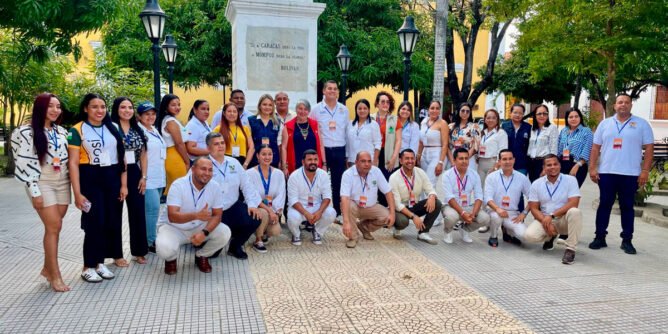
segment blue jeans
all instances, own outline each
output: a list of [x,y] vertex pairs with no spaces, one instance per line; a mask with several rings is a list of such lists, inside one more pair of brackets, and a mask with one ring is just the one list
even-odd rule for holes
[[612,208],[616,198],[618,197],[621,214],[621,219],[622,231],[620,235],[623,239],[632,239],[634,231],[634,222],[635,216],[633,207],[635,198],[635,194],[638,188],[638,176],[631,176],[612,174],[599,174],[600,203],[596,215],[596,237],[606,237]]
[[146,189],[145,194],[145,206],[146,228],[147,237],[148,245],[153,245],[155,242],[157,234],[156,227],[159,216],[160,210],[160,197],[163,191],[163,188],[156,189]]

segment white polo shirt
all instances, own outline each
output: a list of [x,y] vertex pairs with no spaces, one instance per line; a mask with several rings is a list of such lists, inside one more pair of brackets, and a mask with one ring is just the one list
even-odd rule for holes
[[243,192],[245,202],[249,208],[257,208],[262,200],[241,164],[235,158],[226,157],[223,163],[219,164],[213,157],[209,156],[213,163],[213,179],[221,185],[223,204],[223,209],[227,210],[237,202],[239,198],[239,189]]
[[467,168],[466,175],[459,175],[455,167],[452,167],[444,173],[442,188],[444,187],[443,192],[445,195],[444,203],[448,203],[451,199],[455,199],[462,208],[466,208],[473,207],[476,200],[483,201],[483,194],[480,177],[472,168]]
[[319,133],[325,147],[342,147],[346,145],[346,140],[347,128],[349,125],[349,112],[346,106],[337,102],[336,106],[332,111],[323,101],[312,108],[309,117],[317,121],[319,125]]
[[508,138],[507,134],[503,129],[499,128],[500,129],[495,129],[490,132],[486,129],[481,133],[480,140],[479,150],[478,154],[479,158],[493,158],[498,159],[498,155],[501,150],[508,148]]
[[576,197],[581,197],[579,186],[576,178],[572,176],[564,174],[560,174],[555,183],[550,183],[547,179],[547,175],[539,178],[534,181],[530,188],[529,195],[529,202],[539,202],[540,206],[541,212],[545,214],[550,214],[562,207],[567,203],[569,198]]
[[[223,114],[222,109],[214,114],[210,127],[212,129],[220,125],[221,122],[223,117]],[[251,114],[253,113],[244,111],[241,115],[240,119],[243,126],[248,126],[248,117],[253,115]]]
[[166,151],[167,147],[159,132],[153,126],[150,131],[140,123],[138,123],[139,127],[144,131],[147,139],[147,172],[146,189],[158,189],[166,186],[166,172],[165,167]]
[[[642,145],[654,144],[654,136],[653,131],[650,125],[645,119],[632,115],[627,121],[623,123],[617,120],[617,115],[604,120],[599,124],[594,135],[593,143],[601,146],[599,173],[606,174],[615,174],[633,176],[637,176],[641,174],[642,152]],[[621,141],[621,145],[616,145],[614,141]]]
[[[379,190],[384,194],[386,194],[392,190],[389,184],[385,179],[381,171],[378,167],[372,166],[366,178],[361,177],[359,174],[356,166],[353,166],[344,172],[341,181],[341,185],[340,196],[344,196],[348,197],[359,206],[364,207],[371,207],[377,204],[377,195]],[[363,197],[367,197],[365,202]]]
[[487,176],[484,188],[484,201],[486,205],[491,200],[498,206],[507,211],[518,211],[518,205],[522,198],[522,194],[528,198],[531,185],[529,179],[523,174],[514,170],[510,177],[506,177],[501,169],[500,169],[491,173]]
[[380,129],[378,123],[373,121],[362,123],[361,127],[359,122],[353,125],[351,121],[347,131],[347,141],[346,148],[348,161],[354,163],[358,152],[365,151],[369,152],[374,157],[374,150],[381,150],[382,140]]
[[[222,197],[220,196],[221,188],[217,182],[212,179],[200,191],[192,184],[192,173],[188,172],[186,175],[176,180],[171,184],[166,201],[167,206],[175,206],[180,208],[180,212],[185,213],[192,213],[203,209],[208,204],[208,209],[219,209],[223,207]],[[166,223],[183,230],[191,230],[202,226],[208,223],[207,221],[198,220],[194,220],[190,222],[178,224],[169,222],[168,213],[165,209],[161,215],[159,221],[162,224]]]
[[319,168],[316,170],[316,174],[312,183],[308,179],[304,171],[304,167],[300,167],[291,174],[288,180],[288,205],[291,207],[298,202],[305,208],[309,207],[309,196],[312,197],[312,207],[319,208],[324,199],[332,199],[332,191],[330,178],[327,172]]
[[[207,149],[206,140],[206,136],[211,132],[211,128],[209,126],[206,122],[202,122],[195,117],[192,117],[185,127],[188,135],[185,139],[186,142],[194,142],[198,145],[195,146],[200,149]],[[197,158],[197,156],[191,155],[189,154],[190,158],[193,159]]]
[[246,171],[251,184],[255,185],[256,192],[265,203],[268,204],[268,197],[270,197],[272,205],[271,206],[274,212],[284,208],[286,196],[285,178],[283,172],[276,168],[270,167],[271,169],[270,177],[266,179],[262,176],[257,166]]

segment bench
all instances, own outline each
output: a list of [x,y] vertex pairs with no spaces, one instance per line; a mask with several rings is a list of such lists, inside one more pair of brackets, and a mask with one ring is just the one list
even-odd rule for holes
[[661,174],[665,172],[664,167],[665,164],[668,160],[668,137],[658,141],[655,141],[654,145],[654,149],[653,164],[658,170]]

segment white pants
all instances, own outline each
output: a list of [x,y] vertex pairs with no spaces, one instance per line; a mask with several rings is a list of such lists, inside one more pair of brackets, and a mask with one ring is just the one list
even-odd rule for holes
[[[289,207],[287,214],[287,219],[288,227],[293,236],[300,236],[300,226],[302,222],[308,220],[301,213],[292,207]],[[333,222],[336,218],[336,211],[330,206],[328,206],[323,213],[322,217],[315,225],[315,231],[322,236]],[[312,207],[304,207],[305,210],[312,214],[318,210],[320,206],[316,207],[314,206]]]
[[[158,226],[156,242],[156,252],[158,257],[166,261],[172,261],[177,259],[180,246],[191,243],[190,238],[195,234],[203,230],[205,225],[189,230],[183,230],[168,224],[162,224]],[[206,239],[206,244],[196,252],[196,256],[200,257],[205,256],[211,256],[217,251],[226,246],[230,239],[231,235],[231,231],[227,225],[220,223],[209,235]]]
[[[484,210],[480,210],[477,216],[471,224],[463,224],[462,228],[466,231],[470,232],[484,226],[489,226],[493,230],[498,230],[500,225],[490,225],[490,217]],[[448,206],[443,206],[442,213],[444,217],[444,231],[447,233],[451,233],[456,223],[461,220],[460,215],[452,207]],[[472,209],[472,207],[465,207],[464,210],[470,212]]]
[[[515,223],[511,220],[520,215],[520,213],[516,211],[508,211],[509,218],[502,218],[494,211],[490,211],[490,217],[492,225],[499,226],[503,226],[508,234],[519,239],[519,240],[524,241],[524,237],[527,227],[527,225],[523,222]],[[496,232],[495,230],[493,235],[492,233],[492,237],[496,237]]]

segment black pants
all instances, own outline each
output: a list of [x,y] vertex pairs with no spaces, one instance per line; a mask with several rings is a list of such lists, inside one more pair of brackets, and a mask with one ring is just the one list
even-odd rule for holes
[[[435,221],[441,212],[442,204],[440,200],[436,199],[435,204],[435,208],[431,213],[427,213],[426,208],[427,198],[418,202],[411,208],[405,207],[410,211],[419,217],[426,215],[426,216],[423,222],[425,226],[423,230],[418,232],[418,234],[424,233],[428,233],[433,225]],[[406,228],[409,223],[409,219],[403,213],[396,211],[396,217],[395,228],[398,230],[402,230]]]
[[82,212],[81,221],[81,227],[85,233],[83,247],[84,267],[95,268],[98,264],[103,263],[105,258],[122,258],[122,203],[119,199],[121,183],[119,169],[115,166],[103,167],[87,165],[80,165],[80,186],[81,192],[92,204],[89,213]]
[[[380,150],[379,155],[379,160],[378,167],[381,171],[385,178],[385,180],[389,180],[389,176],[390,176],[392,171],[390,171],[386,170],[385,165],[385,149],[383,146]],[[384,194],[379,190],[378,193],[378,202],[382,205],[387,207],[388,205],[387,200]]]
[[543,170],[543,158],[528,158],[528,175],[529,179],[532,183],[537,179],[539,178]]
[[600,191],[600,202],[596,216],[596,230],[595,232],[597,237],[606,237],[612,208],[616,199],[618,199],[621,215],[621,219],[622,231],[619,236],[623,239],[632,239],[634,231],[634,222],[635,216],[633,207],[635,198],[635,194],[638,188],[638,176],[633,176],[614,174],[599,174],[600,178],[598,184]]
[[262,221],[254,219],[248,214],[248,207],[243,201],[238,200],[233,206],[223,212],[222,222],[230,228],[231,232],[231,236],[229,248],[231,250],[236,250],[241,249],[244,244],[256,230],[260,225]]
[[[575,176],[578,182],[579,187],[581,188],[588,174],[588,164],[584,164],[583,166],[579,167],[578,171]],[[568,175],[573,167],[576,163],[570,160],[560,160],[561,166],[561,173],[566,174]]]
[[146,228],[145,205],[145,200],[144,195],[139,192],[138,186],[142,176],[141,170],[137,164],[129,164],[127,167],[127,180],[128,194],[125,201],[128,210],[128,214],[130,241],[130,248],[132,256],[144,256],[148,253],[148,249]]
[[337,213],[337,215],[341,215],[340,206],[340,197],[341,179],[343,174],[346,169],[346,158],[345,145],[340,147],[325,147],[325,152],[327,165],[330,171],[332,188],[332,194],[333,206]]

